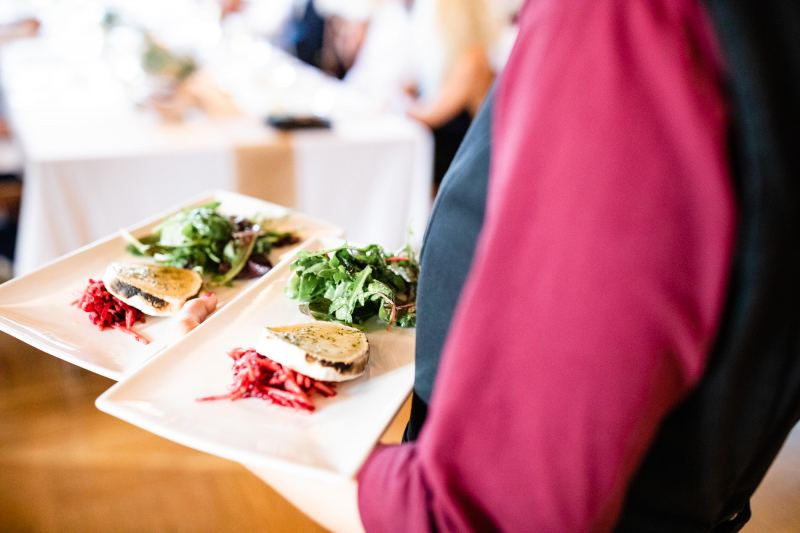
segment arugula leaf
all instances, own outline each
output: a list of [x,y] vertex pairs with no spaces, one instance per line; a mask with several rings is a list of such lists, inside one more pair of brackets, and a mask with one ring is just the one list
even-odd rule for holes
[[225,274],[213,276],[211,281],[218,285],[225,285],[234,279],[244,267],[253,250],[256,240],[254,236],[248,238],[232,240],[227,243],[222,254],[230,266],[229,270]]

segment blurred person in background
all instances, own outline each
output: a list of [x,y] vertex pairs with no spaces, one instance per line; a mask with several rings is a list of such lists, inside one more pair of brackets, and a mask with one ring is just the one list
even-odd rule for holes
[[258,32],[276,45],[305,63],[318,68],[322,68],[323,49],[327,20],[320,12],[314,0],[219,0],[220,12],[223,19],[238,14],[242,14],[256,24]]
[[415,99],[408,110],[408,115],[429,127],[433,133],[435,146],[434,165],[434,184],[438,187],[458,148],[477,110],[487,93],[494,76],[489,56],[496,28],[487,4],[484,0],[413,0],[408,2],[411,6],[411,20],[414,79],[406,90]]
[[[361,2],[360,18],[343,28],[357,35],[343,36],[335,42],[350,44],[338,56],[346,57],[348,70],[344,80],[381,100],[390,108],[403,108],[413,118],[431,129],[435,144],[434,181],[438,187],[494,77],[491,55],[502,20],[506,18],[508,7],[493,10],[485,0],[367,0]],[[320,0],[332,7],[337,0]]]
[[409,9],[405,0],[376,0],[371,3],[371,11],[364,12],[367,27],[362,43],[344,80],[350,86],[366,94],[384,108],[398,112],[405,112],[411,100],[405,89],[414,80],[411,49],[413,37]]
[[[402,110],[431,130],[434,138],[434,184],[438,187],[494,77],[495,71],[501,69],[514,35],[513,16],[521,0],[507,0],[491,5],[485,0],[291,0],[279,45],[303,61],[362,90],[389,109]],[[241,0],[222,0],[222,14],[239,11],[246,4]],[[495,47],[498,36],[505,37],[505,47]]]
[[318,11],[313,0],[301,0],[294,2],[289,21],[286,27],[284,44],[297,58],[306,63],[321,69],[322,65],[323,48],[326,20]]
[[315,67],[339,79],[343,78],[353,63],[363,41],[367,25],[367,16],[371,0],[295,0],[281,39],[281,46],[304,62]]
[[315,0],[317,8],[324,17],[326,22],[322,49],[321,66],[322,70],[331,75],[341,79],[345,77],[353,66],[363,47],[368,29],[374,22],[374,14],[379,10],[380,0]]
[[361,46],[368,23],[368,17],[374,0],[219,0],[222,18],[242,12],[249,19],[271,19],[269,26],[274,26],[277,19],[277,28],[270,27],[265,36],[282,49],[304,62],[340,79],[344,76],[352,65]]

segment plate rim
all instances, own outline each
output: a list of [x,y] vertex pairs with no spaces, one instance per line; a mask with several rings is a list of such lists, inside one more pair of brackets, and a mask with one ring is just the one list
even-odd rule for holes
[[[387,408],[391,413],[381,427],[380,431],[371,446],[365,447],[364,453],[360,453],[345,472],[322,468],[278,458],[265,454],[237,448],[190,436],[183,432],[158,423],[137,411],[127,408],[113,400],[114,390],[131,375],[127,375],[96,398],[95,405],[99,410],[146,431],[184,446],[247,466],[271,468],[293,469],[311,476],[317,476],[323,479],[354,479],[373,450],[388,426],[411,394],[411,385],[403,394],[400,400],[387,402]],[[405,370],[412,373],[413,378],[414,362],[399,367],[396,371]]]

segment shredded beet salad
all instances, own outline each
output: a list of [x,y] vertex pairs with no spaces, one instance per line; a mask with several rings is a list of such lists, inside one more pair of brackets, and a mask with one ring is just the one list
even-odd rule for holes
[[234,380],[228,393],[200,398],[196,401],[209,401],[226,399],[235,400],[251,397],[261,398],[275,404],[312,412],[315,408],[312,397],[316,391],[325,397],[336,396],[335,384],[316,380],[292,370],[258,353],[255,349],[236,348],[227,354],[234,360],[232,367],[234,375]]
[[102,281],[90,279],[88,285],[80,297],[72,303],[88,314],[92,323],[98,326],[101,331],[107,328],[118,329],[134,336],[139,341],[149,345],[150,340],[134,329],[134,324],[138,322],[145,323],[145,318],[142,312],[118,299],[109,292]]

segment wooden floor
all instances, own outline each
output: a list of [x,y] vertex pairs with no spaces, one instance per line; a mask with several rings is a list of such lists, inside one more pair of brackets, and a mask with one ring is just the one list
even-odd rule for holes
[[747,533],[800,533],[800,424],[794,430],[755,495],[751,503],[754,516],[743,531]]
[[[176,445],[104,414],[95,409],[93,400],[113,382],[44,354],[0,333],[0,531],[118,532],[135,531],[215,532],[236,531],[314,532],[322,530],[244,468],[236,464]],[[800,532],[800,432],[796,431],[754,500],[754,518],[747,532]]]

